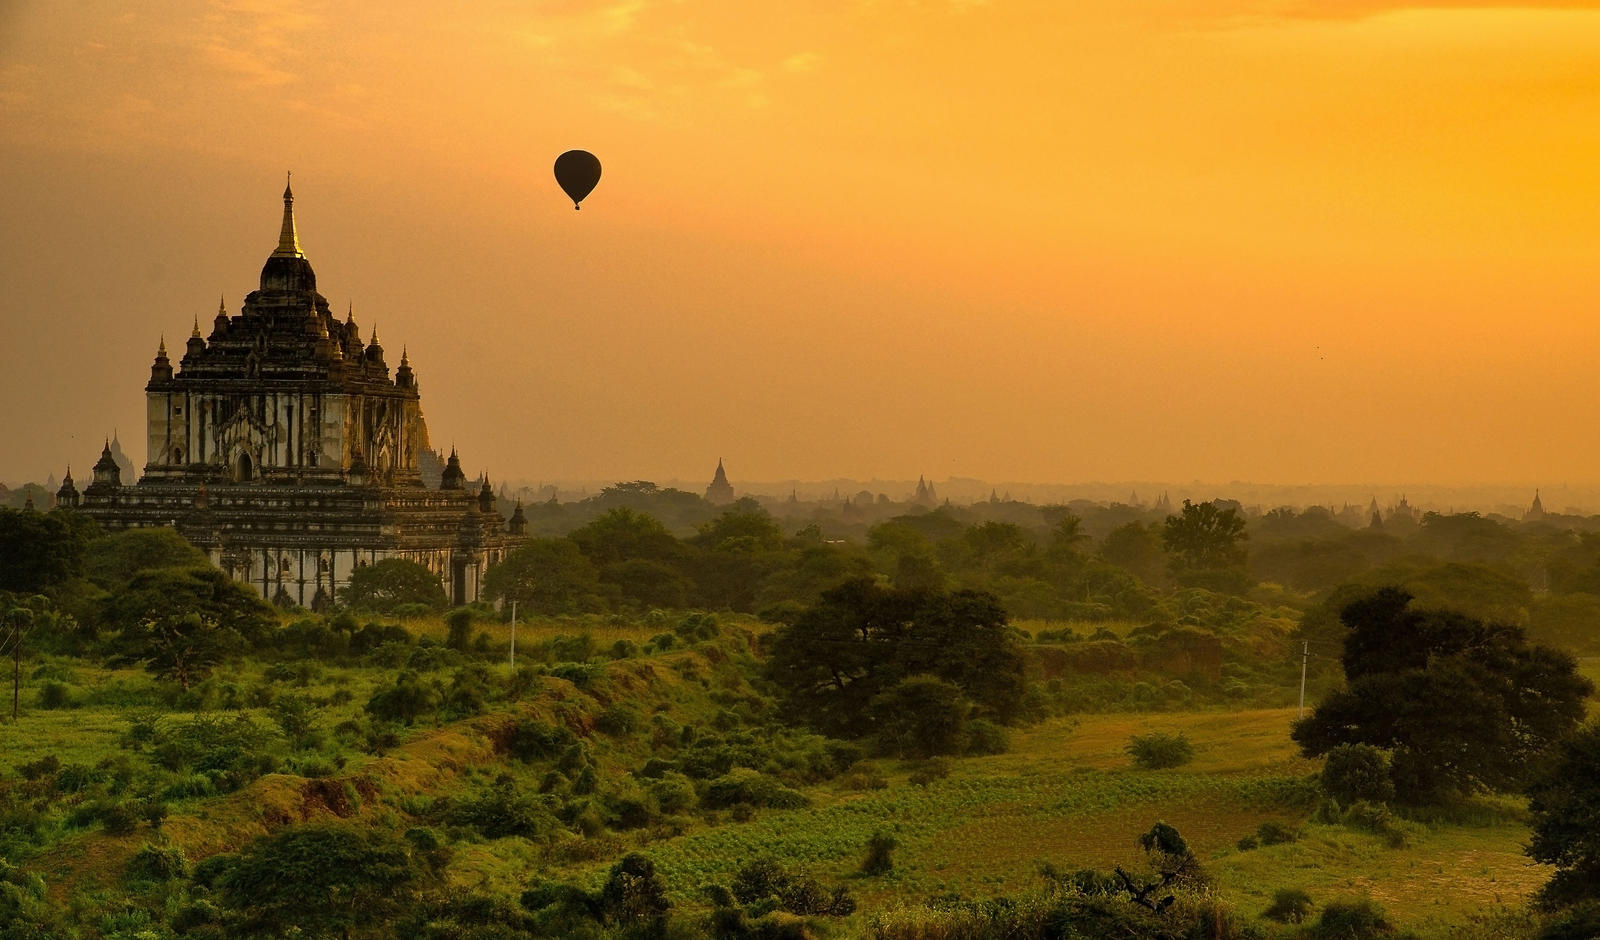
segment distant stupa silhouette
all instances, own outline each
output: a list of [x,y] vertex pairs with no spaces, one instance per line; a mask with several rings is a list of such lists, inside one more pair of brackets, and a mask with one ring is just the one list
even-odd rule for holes
[[713,479],[706,489],[705,498],[710,502],[717,504],[731,503],[734,499],[734,490],[727,478],[722,459],[719,458]]

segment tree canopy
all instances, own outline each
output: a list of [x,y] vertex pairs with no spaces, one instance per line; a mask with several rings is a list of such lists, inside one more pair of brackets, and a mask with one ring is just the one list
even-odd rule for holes
[[1195,504],[1185,498],[1180,515],[1167,517],[1162,534],[1163,544],[1170,557],[1170,564],[1174,574],[1182,583],[1208,586],[1220,576],[1237,572],[1241,575],[1246,556],[1242,542],[1247,539],[1246,522],[1234,508],[1223,508],[1211,501]]
[[823,593],[821,600],[773,634],[767,673],[781,689],[787,706],[798,718],[830,732],[857,736],[872,733],[872,701],[909,677],[925,674],[952,684],[977,706],[978,714],[1008,722],[1020,712],[1023,689],[1023,656],[1003,609],[992,595],[968,590],[948,594],[890,589],[861,578]]
[[368,566],[356,568],[351,574],[348,584],[340,598],[346,606],[387,613],[402,605],[421,604],[434,611],[446,607],[447,599],[440,578],[424,565],[403,558],[389,558]]
[[218,879],[223,899],[236,917],[235,925],[249,935],[281,937],[296,929],[310,936],[349,936],[351,929],[390,922],[411,907],[427,870],[404,839],[386,830],[364,828],[348,824],[307,823],[252,842]]
[[1577,673],[1574,659],[1566,653],[1528,644],[1520,627],[1480,621],[1458,613],[1410,608],[1411,594],[1397,588],[1385,588],[1347,605],[1340,616],[1347,629],[1342,660],[1349,686],[1326,697],[1310,715],[1295,724],[1292,734],[1306,756],[1320,756],[1343,744],[1368,744],[1388,751],[1397,798],[1414,803],[1433,801],[1454,793],[1509,790],[1523,784],[1525,773],[1583,718],[1585,697],[1594,690],[1590,682]]
[[1528,790],[1533,833],[1526,850],[1529,856],[1540,862],[1556,866],[1558,870],[1542,891],[1542,899],[1553,907],[1584,900],[1600,900],[1600,721],[1594,721],[1564,741],[1555,760],[1533,781]]

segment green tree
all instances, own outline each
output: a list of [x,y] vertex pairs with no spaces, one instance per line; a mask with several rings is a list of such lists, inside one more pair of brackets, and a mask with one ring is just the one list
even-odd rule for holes
[[1024,690],[1022,650],[1001,606],[992,595],[970,591],[942,594],[887,589],[867,580],[853,580],[824,593],[821,600],[774,633],[767,671],[782,693],[786,708],[802,720],[834,733],[861,735],[871,733],[872,700],[907,677],[924,673],[952,683],[977,706],[978,714],[1009,722],[1019,711]]
[[782,547],[783,539],[782,530],[766,511],[751,500],[741,500],[735,506],[701,526],[694,542],[703,548],[721,552],[748,552],[774,551]]
[[662,920],[671,905],[667,899],[665,886],[652,861],[639,853],[630,853],[613,865],[597,898],[597,907],[608,922],[629,926]]
[[202,568],[210,565],[208,557],[174,529],[164,527],[136,528],[107,534],[88,543],[83,556],[83,575],[100,588],[110,591],[121,590],[140,572],[161,568]]
[[1541,892],[1541,900],[1549,906],[1560,907],[1582,901],[1600,901],[1600,721],[1593,721],[1563,742],[1554,761],[1538,775],[1528,788],[1532,835],[1525,852],[1538,862],[1556,866],[1556,872]]
[[610,510],[586,525],[570,533],[569,537],[587,558],[599,567],[636,558],[671,562],[682,554],[681,544],[657,519],[647,514],[623,506]]
[[1221,582],[1242,581],[1246,554],[1243,543],[1248,537],[1245,520],[1232,508],[1221,508],[1214,502],[1193,503],[1185,499],[1180,515],[1167,517],[1162,534],[1163,545],[1170,557],[1170,569],[1181,584],[1210,587]]
[[1382,749],[1364,744],[1347,744],[1337,746],[1328,752],[1321,776],[1323,791],[1338,802],[1346,806],[1359,802],[1388,803],[1395,795],[1388,756]]
[[607,607],[597,569],[573,541],[563,538],[533,539],[508,554],[504,560],[490,569],[485,575],[484,594],[489,601],[516,602],[523,613],[561,614],[603,610]]
[[243,652],[248,644],[238,632],[196,612],[171,611],[123,627],[117,643],[118,652],[112,661],[127,663],[141,663],[153,676],[177,682],[183,690],[188,690],[194,682],[204,679],[219,664]]
[[1525,775],[1583,718],[1584,702],[1594,686],[1579,674],[1571,655],[1527,643],[1520,627],[1482,622],[1453,612],[1410,609],[1411,595],[1399,588],[1385,588],[1344,608],[1340,618],[1348,628],[1342,660],[1349,685],[1325,698],[1310,715],[1294,724],[1292,735],[1307,756],[1321,756],[1344,744],[1366,744],[1388,751],[1397,798],[1414,804],[1437,800],[1453,792],[1503,791],[1523,784]]
[[887,752],[899,756],[922,758],[963,752],[967,745],[967,724],[971,706],[958,686],[936,676],[916,675],[902,680],[873,699],[870,705],[877,724],[879,745]]
[[56,510],[45,513],[35,511],[0,508],[0,591],[34,594],[45,593],[78,575],[82,569],[83,554],[97,529],[88,517],[72,511]]
[[359,567],[351,572],[348,585],[339,598],[345,606],[388,614],[403,605],[422,605],[431,610],[441,610],[447,605],[447,599],[440,578],[425,566],[407,559],[390,558],[365,567]]
[[428,870],[405,840],[385,829],[369,829],[345,823],[309,823],[290,827],[251,843],[218,879],[222,900],[233,916],[233,927],[251,936],[281,937],[297,929],[312,937],[345,937],[393,923],[416,904]]
[[108,597],[102,612],[103,621],[113,629],[134,630],[156,623],[174,624],[190,613],[216,628],[232,630],[254,646],[265,640],[269,629],[278,623],[274,610],[249,588],[232,580],[215,567],[202,567],[153,569],[138,572],[123,589]]
[[1106,535],[1100,547],[1099,554],[1102,559],[1135,575],[1147,584],[1159,587],[1166,579],[1166,558],[1163,551],[1161,539],[1151,527],[1137,522],[1131,522],[1114,529]]

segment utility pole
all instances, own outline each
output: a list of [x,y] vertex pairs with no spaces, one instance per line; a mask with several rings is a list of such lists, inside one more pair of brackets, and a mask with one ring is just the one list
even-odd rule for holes
[[510,658],[509,665],[513,670],[515,666],[516,628],[516,615],[517,603],[514,599],[512,605],[510,643]]
[[1304,718],[1305,694],[1307,667],[1309,655],[1309,640],[1303,641],[1302,664],[1302,671],[1300,687],[1299,712],[1299,717]]

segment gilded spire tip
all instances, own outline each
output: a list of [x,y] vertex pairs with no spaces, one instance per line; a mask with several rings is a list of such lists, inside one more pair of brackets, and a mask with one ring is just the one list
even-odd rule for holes
[[375,346],[380,345],[377,324],[375,320],[371,334],[371,338],[368,344]]
[[286,188],[284,192],[284,212],[278,247],[273,253],[273,257],[304,257],[298,240],[293,213],[293,194],[286,180]]
[[219,303],[218,314],[226,316],[225,295],[219,295]]

